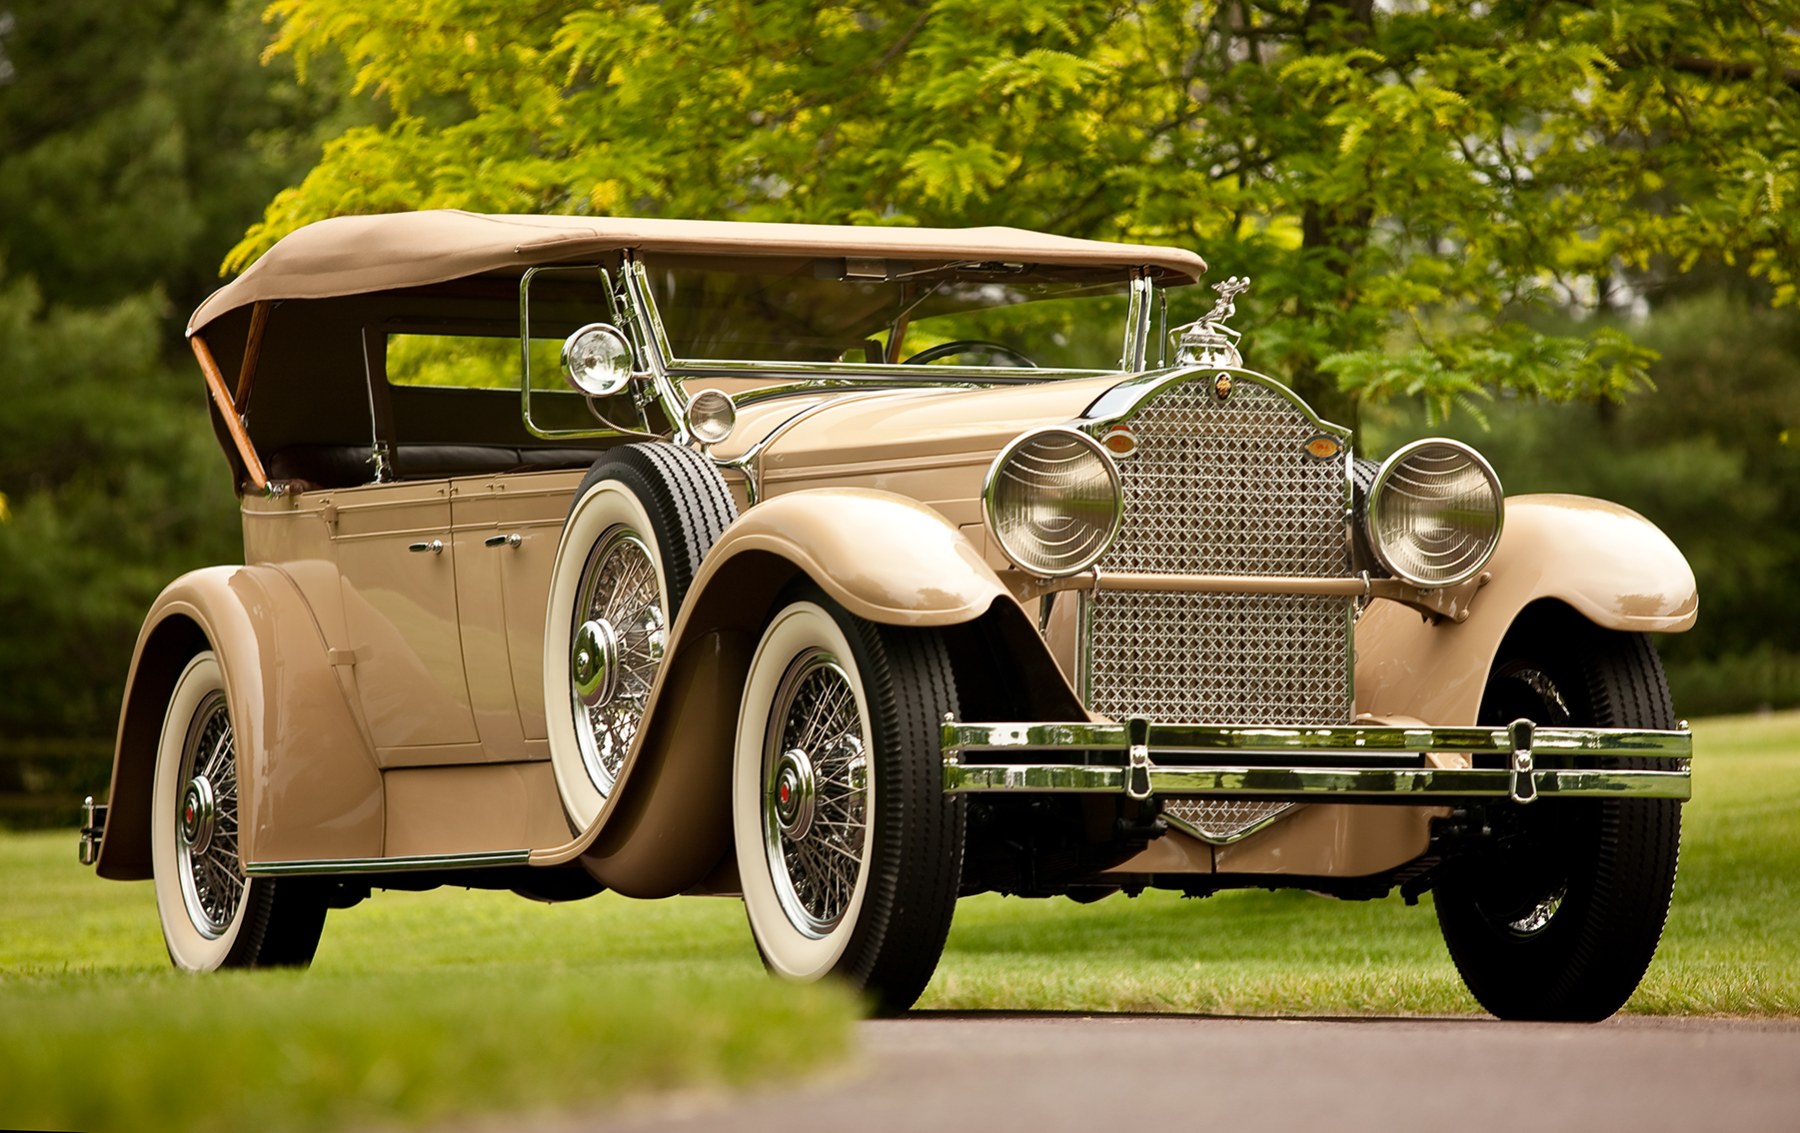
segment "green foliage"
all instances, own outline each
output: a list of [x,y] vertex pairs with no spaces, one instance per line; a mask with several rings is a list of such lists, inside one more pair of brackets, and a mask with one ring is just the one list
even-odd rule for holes
[[274,0],[275,55],[291,55],[305,69],[340,58],[394,120],[345,133],[301,184],[279,195],[228,262],[240,267],[294,226],[332,214],[422,207],[920,224],[1007,223],[1070,234],[1195,245],[1228,271],[1257,277],[1244,319],[1259,330],[1253,361],[1339,412],[1346,402],[1416,395],[1441,412],[1490,388],[1518,388],[1561,399],[1617,398],[1644,381],[1647,356],[1608,329],[1545,339],[1516,318],[1535,309],[1622,303],[1698,262],[1739,263],[1785,299],[1794,299],[1800,211],[1783,207],[1800,189],[1800,43],[1785,31],[1800,21],[1794,0],[1748,7],[1717,0],[1374,5],[1358,0],[1006,0],[934,0],[914,6],[777,4],[759,0],[638,5],[551,0],[524,8],[497,0],[431,0],[397,9],[348,0]]
[[151,599],[175,574],[197,565],[240,557],[229,479],[206,420],[202,387],[191,375],[167,370],[158,357],[164,304],[154,296],[133,297],[104,308],[45,307],[31,282],[13,282],[0,289],[0,467],[12,515],[0,528],[0,689],[0,734],[105,736],[115,726],[123,681],[139,625]]
[[240,0],[69,0],[24,4],[0,0],[13,28],[3,44],[12,74],[0,84],[0,247],[13,271],[31,275],[51,303],[105,304],[160,286],[183,314],[217,283],[217,261],[281,180],[294,175],[315,156],[311,134],[340,124],[329,115],[337,96],[296,88],[284,67],[266,71],[257,64],[260,5]]
[[258,0],[60,0],[49,4],[0,0],[0,438],[0,753],[0,794],[29,783],[45,761],[109,743],[136,632],[150,599],[174,576],[192,567],[236,559],[241,551],[228,474],[207,424],[203,388],[179,332],[187,311],[217,283],[217,261],[276,188],[315,160],[314,133],[339,127],[336,94],[298,90],[287,67],[261,68],[256,59],[263,34]]

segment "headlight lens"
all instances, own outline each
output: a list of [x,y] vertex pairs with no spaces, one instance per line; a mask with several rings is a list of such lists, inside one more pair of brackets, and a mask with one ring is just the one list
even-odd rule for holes
[[608,397],[619,393],[629,385],[632,375],[632,357],[630,347],[622,332],[608,324],[594,323],[580,328],[566,338],[562,348],[561,361],[570,384],[583,393],[593,397]]
[[1098,560],[1112,542],[1120,526],[1123,508],[1120,480],[1116,466],[1098,442],[1073,428],[1055,427],[1027,433],[1006,446],[990,469],[984,493],[985,520],[1008,558],[1018,566],[1042,577],[1060,577],[1082,572]]
[[698,391],[688,403],[686,418],[689,432],[704,445],[714,445],[728,438],[735,425],[735,405],[729,396],[716,388]]
[[1503,514],[1502,488],[1493,470],[1477,452],[1460,442],[1433,437],[1403,446],[1383,463],[1369,491],[1365,520],[1369,542],[1379,560],[1396,576],[1420,586],[1455,585],[1475,575],[1491,556],[1501,533]]

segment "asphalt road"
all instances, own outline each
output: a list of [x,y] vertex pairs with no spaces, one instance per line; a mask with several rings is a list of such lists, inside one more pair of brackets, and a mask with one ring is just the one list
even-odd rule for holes
[[1188,1129],[1348,1131],[1561,1131],[1778,1131],[1800,1133],[1800,1023],[1620,1018],[1595,1026],[1507,1024],[1491,1020],[1239,1019],[1218,1017],[924,1014],[862,1024],[857,1063],[825,1081],[740,1095],[696,1094],[642,1101],[600,1118],[561,1118],[531,1123],[535,1133],[608,1130],[760,1133],[1013,1130],[1127,1133]]

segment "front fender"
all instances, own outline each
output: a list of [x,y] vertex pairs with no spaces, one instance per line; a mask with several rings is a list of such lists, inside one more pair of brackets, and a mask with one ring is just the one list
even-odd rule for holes
[[156,599],[139,635],[127,681],[115,751],[106,828],[96,865],[101,877],[140,879],[151,876],[150,811],[155,758],[168,700],[180,672],[194,655],[210,648],[216,655],[224,678],[238,756],[240,853],[244,862],[329,857],[380,857],[384,814],[380,773],[305,599],[283,573],[267,566],[222,566],[193,571],[173,581]]
[[709,577],[730,571],[737,557],[758,552],[775,556],[804,572],[850,612],[877,623],[912,626],[940,626],[962,623],[980,616],[1006,589],[976,547],[939,513],[909,498],[891,493],[866,489],[822,488],[782,494],[748,510],[722,534],[694,586],[699,593]]
[[1356,627],[1356,702],[1358,714],[1413,717],[1438,726],[1475,723],[1486,679],[1502,640],[1522,610],[1537,601],[1560,601],[1603,628],[1631,632],[1682,632],[1694,625],[1699,605],[1694,575],[1683,555],[1663,532],[1636,512],[1606,501],[1571,495],[1531,495],[1508,498],[1502,539],[1486,569],[1492,580],[1474,596],[1466,622],[1431,622],[1409,607],[1385,600],[1374,600]]
[[[633,750],[598,821],[571,847],[600,882],[628,896],[663,897],[699,886],[728,858],[731,843],[729,785],[739,697],[762,626],[787,586],[804,576],[854,615],[882,624],[916,627],[950,627],[973,623],[970,634],[1013,657],[1025,653],[1019,642],[1029,642],[1038,653],[1023,655],[1047,712],[1082,713],[1022,610],[976,549],[938,513],[904,496],[861,489],[813,489],[777,496],[745,512],[721,534],[696,577],[675,627],[668,657]],[[1059,689],[1073,709],[1052,698]]]

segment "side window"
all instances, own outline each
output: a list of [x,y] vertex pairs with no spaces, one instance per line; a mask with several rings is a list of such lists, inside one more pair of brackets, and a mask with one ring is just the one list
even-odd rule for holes
[[[386,343],[386,373],[390,386],[466,389],[517,389],[523,360],[518,337],[482,337],[454,334],[388,333]],[[561,389],[560,340],[532,339],[530,345],[533,389]]]

